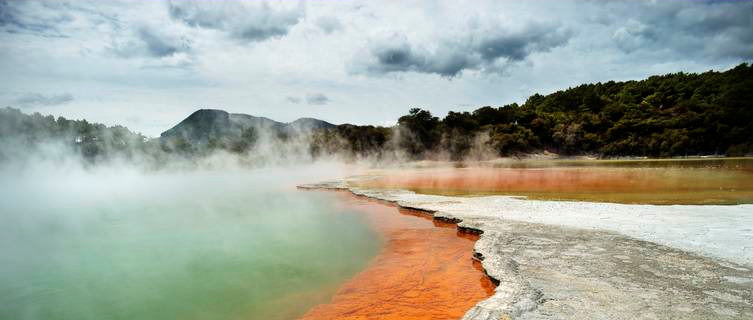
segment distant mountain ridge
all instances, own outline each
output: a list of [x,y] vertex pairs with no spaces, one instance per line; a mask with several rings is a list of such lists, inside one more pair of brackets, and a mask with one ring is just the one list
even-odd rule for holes
[[240,137],[250,130],[254,130],[257,134],[262,131],[274,134],[291,134],[318,129],[331,129],[337,126],[322,120],[311,118],[301,118],[289,123],[279,122],[268,118],[252,116],[247,114],[229,113],[223,110],[213,109],[199,109],[173,127],[161,133],[160,138],[174,138],[181,137],[192,142],[204,143],[212,139],[220,139]]
[[753,65],[743,63],[724,72],[685,73],[681,72],[650,77],[643,80],[586,84],[545,95],[533,94],[521,105],[515,103],[497,107],[485,106],[472,111],[450,112],[441,120],[428,110],[412,108],[391,127],[343,124],[335,125],[318,119],[302,118],[287,124],[266,118],[211,109],[198,110],[156,139],[151,139],[120,126],[109,126],[36,113],[26,114],[18,109],[0,107],[0,166],[5,159],[17,158],[26,150],[42,152],[45,141],[59,142],[90,161],[103,161],[107,159],[149,157],[155,165],[167,163],[171,159],[192,159],[206,156],[217,150],[243,155],[257,156],[275,152],[282,158],[302,159],[292,154],[313,158],[332,155],[357,158],[429,160],[448,158],[452,160],[485,159],[496,156],[515,156],[546,151],[566,156],[589,155],[604,157],[664,157],[706,155],[753,156]]

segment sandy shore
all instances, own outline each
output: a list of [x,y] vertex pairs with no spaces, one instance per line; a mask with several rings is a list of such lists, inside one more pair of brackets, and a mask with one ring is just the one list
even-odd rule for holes
[[406,190],[377,190],[352,188],[344,180],[303,187],[347,189],[356,194],[396,203],[403,207],[424,210],[438,218],[459,221],[458,227],[482,232],[474,247],[474,253],[491,279],[500,283],[493,296],[478,303],[465,314],[464,319],[499,319],[504,317],[523,319],[710,319],[753,319],[753,216],[753,205],[721,206],[661,206],[555,201],[538,201],[502,196],[474,197],[453,197],[416,194]]

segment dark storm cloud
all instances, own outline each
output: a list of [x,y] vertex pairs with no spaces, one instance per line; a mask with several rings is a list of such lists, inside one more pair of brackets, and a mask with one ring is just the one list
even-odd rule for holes
[[223,31],[233,38],[249,42],[257,42],[286,35],[292,27],[297,24],[303,15],[302,6],[290,9],[272,7],[266,2],[260,3],[219,2],[215,3],[186,2],[171,1],[168,5],[169,13],[172,19],[179,21],[189,26]]
[[307,95],[306,96],[306,102],[310,105],[324,105],[330,102],[331,101],[328,97],[321,93],[312,93]]
[[702,57],[715,59],[724,58],[753,59],[753,1],[705,1],[660,1],[655,3],[649,2],[641,2],[627,3],[623,9],[627,12],[635,12],[619,25],[613,35],[612,39],[617,47],[626,53],[645,52],[649,54],[660,51],[670,52],[676,56],[688,58],[698,58]]
[[374,42],[370,48],[355,57],[355,71],[378,75],[393,72],[406,72],[431,73],[446,77],[455,77],[465,70],[477,70],[493,73],[501,72],[507,64],[524,60],[533,53],[544,52],[565,44],[573,34],[570,30],[553,23],[529,23],[513,30],[501,28],[490,31],[478,29],[472,30],[457,39],[438,39],[439,46],[431,51],[418,44],[410,43],[404,36],[396,35],[384,41]]
[[21,107],[53,106],[65,104],[70,102],[74,100],[74,97],[69,93],[65,93],[48,95],[44,95],[40,93],[27,93],[15,99],[14,103]]

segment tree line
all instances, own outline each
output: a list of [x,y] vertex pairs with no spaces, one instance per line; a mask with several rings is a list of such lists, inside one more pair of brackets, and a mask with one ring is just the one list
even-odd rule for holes
[[[331,128],[315,128],[310,131],[270,135],[273,144],[304,144],[306,152],[313,158],[336,153],[351,158],[368,157],[385,158],[399,153],[411,159],[431,159],[443,155],[453,160],[464,159],[476,150],[483,149],[490,156],[508,156],[547,151],[562,155],[631,156],[663,157],[697,155],[720,155],[737,156],[753,154],[753,66],[745,63],[723,72],[687,73],[682,72],[650,77],[646,80],[587,84],[545,95],[533,94],[521,105],[514,103],[497,107],[485,106],[469,112],[450,112],[441,119],[425,109],[413,108],[392,127],[341,125]],[[45,141],[59,141],[89,161],[99,161],[114,158],[146,158],[158,163],[181,157],[202,157],[219,150],[242,155],[255,152],[255,145],[259,143],[260,130],[252,128],[199,143],[184,139],[151,139],[120,126],[107,126],[86,121],[24,113],[17,109],[7,107],[0,110],[0,160],[11,157],[18,147],[35,148]]]
[[485,106],[470,112],[450,112],[441,120],[428,110],[414,108],[398,119],[398,126],[391,128],[343,125],[335,129],[334,135],[347,140],[346,147],[353,153],[381,152],[386,148],[397,148],[416,160],[444,151],[454,159],[463,159],[473,147],[481,143],[499,156],[506,156],[544,151],[550,151],[561,155],[632,156],[662,157],[700,155],[718,155],[739,156],[753,153],[753,66],[744,63],[724,72],[686,73],[682,72],[650,77],[646,80],[587,84],[545,95],[533,94],[521,105],[514,103],[499,107]]

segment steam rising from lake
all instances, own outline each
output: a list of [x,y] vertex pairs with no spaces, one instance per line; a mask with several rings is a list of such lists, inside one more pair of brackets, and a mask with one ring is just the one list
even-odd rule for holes
[[379,247],[379,241],[359,215],[337,208],[333,194],[294,191],[295,183],[318,181],[340,173],[338,166],[321,164],[314,167],[300,168],[285,167],[254,170],[240,169],[144,172],[142,168],[106,166],[84,169],[75,163],[39,162],[20,171],[9,166],[0,171],[0,319],[161,319],[294,318],[311,306],[328,298],[338,284],[360,270]]

